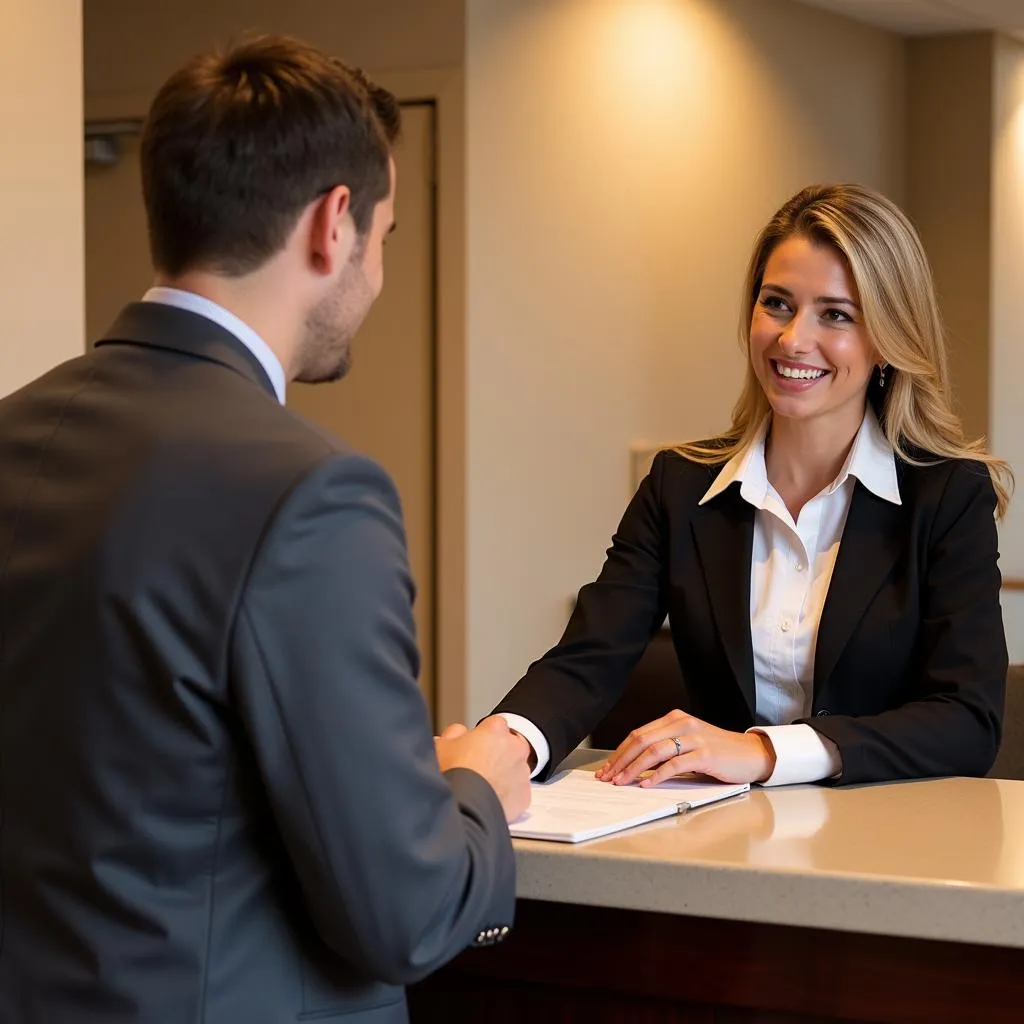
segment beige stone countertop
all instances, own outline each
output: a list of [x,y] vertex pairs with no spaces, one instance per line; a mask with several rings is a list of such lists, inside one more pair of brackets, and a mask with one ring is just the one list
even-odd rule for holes
[[[1024,948],[1024,781],[952,778],[855,787],[798,786],[762,789],[687,814],[579,844],[515,840],[519,897],[523,898],[799,926]],[[578,750],[566,764],[597,766],[600,752]]]

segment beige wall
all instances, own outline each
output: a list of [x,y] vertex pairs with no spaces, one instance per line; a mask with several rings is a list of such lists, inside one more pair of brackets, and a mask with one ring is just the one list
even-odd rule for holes
[[955,395],[968,437],[978,437],[989,433],[991,229],[992,185],[993,54],[995,42],[991,32],[908,40],[907,210],[917,225],[934,270],[939,300],[948,334]]
[[0,121],[4,137],[0,153],[0,297],[4,320],[4,340],[0,350],[0,395],[6,394],[58,363],[83,351],[84,284],[82,210],[83,203],[81,9],[79,0],[0,0]]
[[903,199],[904,47],[894,36],[782,0],[471,0],[467,22],[467,569],[469,717],[484,713],[561,631],[571,595],[595,574],[628,495],[630,441],[705,436],[725,426],[740,378],[741,360],[735,340],[739,285],[753,236],[778,205],[802,185],[823,179],[856,179]]
[[[999,35],[995,39],[994,79],[995,83],[992,207],[991,371],[991,431],[993,451],[1010,461],[1018,474],[1018,495],[1001,530],[1001,566],[1004,576],[1024,578],[1024,420],[1021,397],[1024,386],[1024,44]],[[1024,662],[1024,592],[1004,590],[1003,603],[1011,661]]]

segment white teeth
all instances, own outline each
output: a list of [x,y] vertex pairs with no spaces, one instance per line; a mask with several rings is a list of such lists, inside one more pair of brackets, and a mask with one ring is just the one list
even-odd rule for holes
[[824,370],[817,370],[792,368],[777,362],[775,364],[777,370],[781,376],[791,379],[816,379],[824,376],[828,372]]

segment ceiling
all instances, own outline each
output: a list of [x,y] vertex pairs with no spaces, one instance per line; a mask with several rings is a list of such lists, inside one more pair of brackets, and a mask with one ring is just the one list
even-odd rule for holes
[[997,30],[1024,39],[1024,0],[800,0],[805,3],[906,35],[927,35],[966,31]]

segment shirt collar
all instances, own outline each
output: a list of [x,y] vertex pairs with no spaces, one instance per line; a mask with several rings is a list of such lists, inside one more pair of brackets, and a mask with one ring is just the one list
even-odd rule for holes
[[[896,505],[902,504],[899,489],[894,452],[884,434],[872,408],[868,405],[848,456],[839,474],[823,493],[829,496],[844,485],[850,477],[855,478],[875,495]],[[739,483],[741,496],[755,507],[764,507],[769,490],[765,459],[765,444],[770,418],[766,416],[751,444],[735,455],[727,462],[700,501],[700,505],[707,503],[735,483]]]
[[741,495],[744,499],[758,507],[762,507],[769,491],[765,460],[765,440],[770,417],[765,417],[751,443],[728,460],[699,503],[703,505],[723,492],[734,483],[740,483]]
[[228,331],[254,355],[269,377],[279,402],[285,404],[286,382],[284,370],[280,361],[266,342],[246,323],[229,311],[212,300],[189,291],[167,287],[153,287],[146,292],[141,301],[158,303],[186,310],[204,317]]

